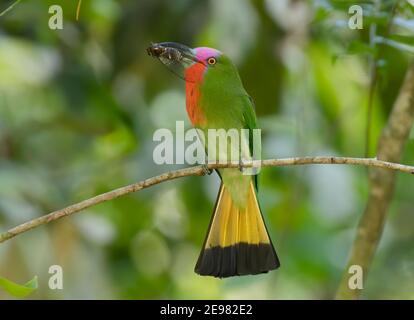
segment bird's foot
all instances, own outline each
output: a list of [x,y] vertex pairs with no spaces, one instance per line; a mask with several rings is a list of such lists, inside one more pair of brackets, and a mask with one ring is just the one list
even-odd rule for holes
[[239,162],[239,166],[238,167],[239,171],[243,173],[245,168],[244,169],[244,164],[242,159],[240,159]]
[[202,165],[203,175],[211,175],[213,171],[213,170],[209,168],[207,164],[204,164]]

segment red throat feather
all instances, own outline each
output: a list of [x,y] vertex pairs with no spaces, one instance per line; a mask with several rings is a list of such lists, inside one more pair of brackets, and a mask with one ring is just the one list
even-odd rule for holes
[[199,104],[200,102],[200,87],[206,67],[202,63],[197,63],[185,70],[186,88],[186,109],[190,120],[193,126],[203,127],[206,120],[202,109]]

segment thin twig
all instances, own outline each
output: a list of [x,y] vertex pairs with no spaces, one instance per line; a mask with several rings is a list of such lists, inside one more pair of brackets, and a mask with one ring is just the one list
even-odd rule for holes
[[79,19],[80,14],[80,10],[82,2],[82,0],[79,0],[78,3],[76,13],[76,21],[80,20]]
[[382,37],[376,37],[376,42],[382,44],[386,45],[393,48],[410,53],[410,54],[414,54],[414,46],[409,45],[401,43],[398,42],[391,39],[389,39]]
[[14,6],[16,6],[20,1],[21,3],[21,0],[17,0],[13,3],[3,11],[0,13],[0,17],[1,17],[14,8]]
[[[101,203],[118,198],[124,195],[142,190],[157,184],[182,177],[191,176],[203,176],[206,170],[202,165],[169,172],[126,186],[105,193],[48,214],[21,224],[5,232],[0,234],[0,243],[4,242],[18,235],[37,227],[81,211]],[[305,157],[302,158],[268,159],[261,162],[261,167],[275,167],[301,165],[316,164],[342,164],[368,166],[389,169],[407,173],[414,174],[414,166],[410,166],[394,163],[382,161],[376,159],[366,158],[332,157]],[[227,164],[209,164],[208,169],[229,168],[237,168],[241,165],[231,163]],[[242,167],[253,167],[257,163],[245,162]]]

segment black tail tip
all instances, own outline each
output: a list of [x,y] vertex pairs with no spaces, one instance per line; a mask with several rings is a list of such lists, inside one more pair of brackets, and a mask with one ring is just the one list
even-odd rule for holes
[[198,260],[195,268],[195,272],[200,275],[207,276],[212,276],[221,278],[235,276],[261,274],[276,269],[280,267],[280,263],[276,253],[272,245],[263,243],[258,244],[238,243],[237,244],[225,247],[218,246],[205,249],[203,249]]

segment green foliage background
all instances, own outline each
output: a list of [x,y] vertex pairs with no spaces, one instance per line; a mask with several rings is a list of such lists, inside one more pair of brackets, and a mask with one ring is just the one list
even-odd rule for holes
[[[263,136],[265,157],[328,155],[364,156],[366,109],[370,78],[369,61],[374,56],[379,59],[380,84],[375,93],[372,142],[374,148],[413,54],[385,45],[369,46],[369,24],[377,23],[379,35],[385,36],[393,1],[381,1],[379,7],[371,1],[364,2],[364,30],[350,30],[347,26],[351,1],[212,0],[208,1],[168,0],[95,0],[83,1],[79,21],[75,21],[76,1],[36,1],[23,1],[0,19],[0,226],[1,230],[111,189],[182,166],[156,165],[152,161],[153,133],[158,127],[175,128],[175,120],[184,120],[189,128],[184,106],[184,83],[147,55],[145,49],[151,42],[176,41],[192,46],[213,46],[230,55],[237,65],[246,88],[255,101]],[[193,270],[207,227],[219,184],[217,176],[183,178],[95,207],[76,216],[36,229],[0,245],[0,275],[22,284],[38,274],[39,289],[29,297],[38,299],[65,298],[137,298],[318,299],[332,297],[341,277],[357,224],[364,207],[368,188],[366,169],[346,166],[310,166],[305,167],[267,168],[262,170],[259,199],[282,264],[279,270],[264,275],[241,277],[222,280],[197,276]],[[365,283],[364,298],[414,298],[414,224],[413,177],[400,175],[396,194],[382,240],[369,277]],[[390,39],[408,45],[413,45],[414,7],[407,1],[400,1]],[[56,3],[63,5],[64,29],[55,31],[48,29],[48,7]],[[53,291],[48,288],[49,266],[59,264],[64,269],[64,290]],[[403,162],[414,163],[414,141],[410,139]],[[0,0],[0,9],[4,9],[13,2]],[[0,291],[0,298],[11,298]]]

